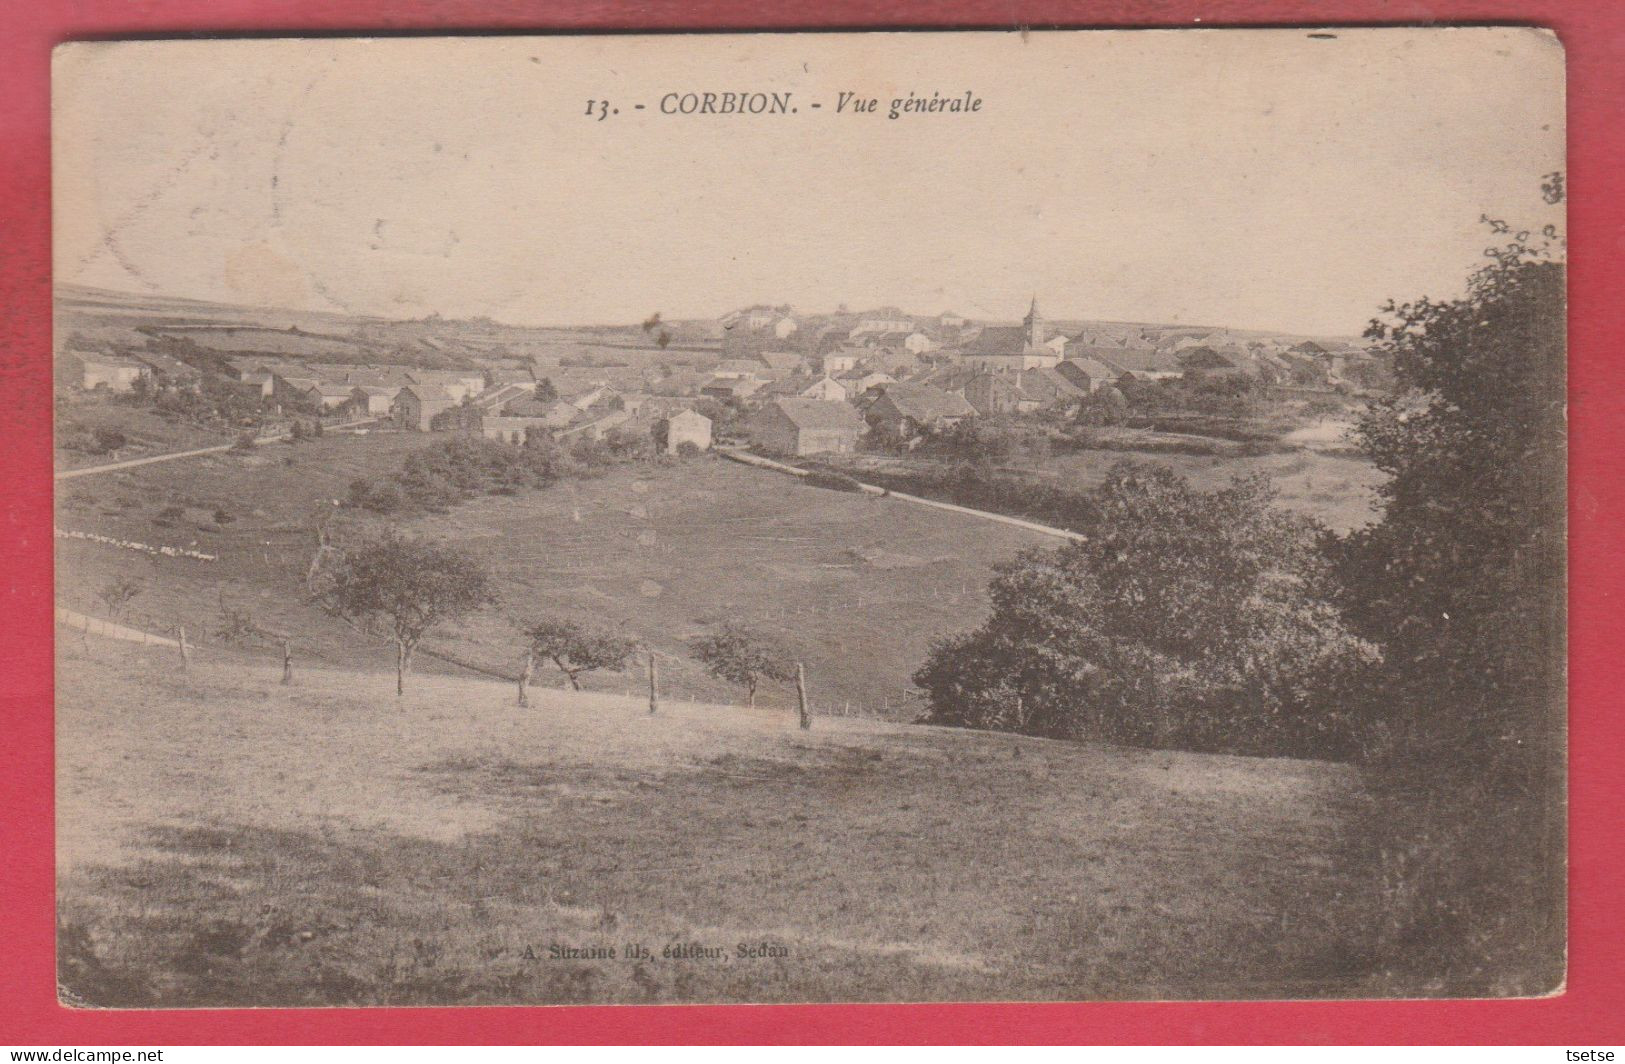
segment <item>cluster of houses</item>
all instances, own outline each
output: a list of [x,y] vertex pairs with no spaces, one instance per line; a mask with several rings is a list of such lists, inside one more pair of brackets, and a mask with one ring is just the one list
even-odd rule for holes
[[[758,304],[727,315],[719,321],[720,343],[702,375],[694,375],[695,360],[662,364],[640,384],[599,379],[558,379],[569,395],[541,388],[535,367],[528,359],[492,357],[484,369],[427,369],[404,365],[302,362],[275,355],[225,357],[220,364],[233,387],[287,411],[308,411],[388,420],[405,431],[478,431],[489,439],[518,444],[533,434],[598,439],[612,432],[651,433],[672,452],[687,443],[704,450],[712,443],[713,422],[695,407],[710,400],[731,410],[753,445],[788,455],[854,451],[862,439],[904,447],[971,417],[1071,412],[1097,392],[1134,380],[1245,377],[1280,387],[1321,390],[1379,388],[1382,369],[1373,354],[1351,343],[1274,338],[1195,328],[1107,326],[1055,330],[1043,317],[1035,297],[1020,325],[977,324],[953,312],[922,319],[888,306],[865,312],[798,317],[789,306]],[[111,354],[78,352],[84,388],[129,392],[141,381],[162,388],[199,388],[204,373],[187,362],[155,350]]]
[[[1279,386],[1329,390],[1343,383],[1355,389],[1375,382],[1374,357],[1354,344],[1241,337],[1225,332],[1199,329],[1082,329],[1070,335],[1050,328],[1034,300],[1020,325],[976,325],[951,312],[921,322],[889,307],[821,326],[794,318],[787,306],[755,306],[723,318],[725,356],[699,390],[705,397],[734,401],[753,411],[746,425],[753,444],[787,454],[854,451],[861,436],[884,444],[910,446],[927,430],[941,431],[971,417],[1071,411],[1095,393],[1133,379],[1246,377]],[[801,330],[816,327],[818,333],[791,344]]]
[[[622,393],[601,383],[567,397],[543,398],[538,395],[539,381],[530,367],[491,367],[483,369],[431,369],[394,365],[325,364],[251,357],[225,358],[225,378],[242,393],[289,413],[307,412],[338,417],[361,417],[386,421],[403,430],[425,432],[443,430],[476,431],[491,439],[518,444],[537,431],[555,439],[578,437],[598,439],[615,430],[656,434],[668,451],[675,452],[686,442],[703,451],[711,446],[711,421],[693,409],[697,398]],[[74,352],[83,389],[128,394],[145,384],[155,389],[202,387],[203,371],[169,355],[136,351],[127,353]]]

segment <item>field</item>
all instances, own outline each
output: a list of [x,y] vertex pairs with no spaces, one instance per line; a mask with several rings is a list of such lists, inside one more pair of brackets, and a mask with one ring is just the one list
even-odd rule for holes
[[[65,1002],[109,1006],[181,1006],[1313,996],[1359,993],[1363,966],[1356,940],[1382,904],[1349,830],[1367,803],[1354,769],[1320,763],[1140,751],[853,719],[819,719],[804,733],[783,710],[668,703],[653,718],[639,699],[538,690],[528,711],[514,708],[511,685],[443,676],[420,677],[399,703],[384,676],[302,669],[288,688],[267,667],[201,660],[183,672],[176,658],[120,644],[63,640],[58,694],[60,974]],[[614,960],[549,959],[551,946],[617,948]],[[683,959],[661,956],[674,943],[722,951]],[[649,959],[626,959],[627,943],[648,947]]]
[[[513,497],[489,496],[406,524],[411,531],[452,539],[481,557],[498,576],[502,599],[495,608],[431,637],[426,646],[510,674],[520,660],[519,624],[545,614],[564,614],[620,625],[661,654],[662,683],[676,693],[709,701],[743,700],[743,692],[705,676],[687,654],[686,643],[710,625],[737,617],[779,638],[806,663],[815,701],[826,711],[912,719],[921,709],[909,678],[935,638],[979,623],[992,564],[1029,546],[1054,544],[1040,535],[903,503],[807,487],[786,477],[708,458],[672,465],[639,465]],[[134,554],[99,544],[59,542],[62,602],[83,612],[104,614],[92,592],[118,575],[135,573],[146,582],[130,616],[162,628],[184,622],[193,639],[207,643],[225,607],[251,612],[258,625],[293,637],[299,656],[349,667],[380,668],[390,660],[383,643],[370,643],[303,601],[304,578],[316,543],[310,524],[357,476],[396,468],[405,452],[433,441],[416,434],[378,434],[263,447],[253,455],[222,454],[122,471],[72,483],[59,522],[64,527],[219,554],[217,562]],[[641,678],[593,674],[584,681],[603,690],[623,691]],[[166,527],[153,524],[165,507],[182,505],[186,515]],[[785,705],[789,690],[775,687],[761,694],[769,704]],[[210,515],[223,506],[235,519],[221,526]],[[544,683],[563,683],[558,673],[542,674]]]
[[[1106,450],[1086,450],[1037,458],[1019,457],[999,462],[999,472],[1083,492],[1100,484],[1113,464],[1127,460],[1165,465],[1188,479],[1197,488],[1207,492],[1228,486],[1232,478],[1261,472],[1269,476],[1278,493],[1278,505],[1318,519],[1336,531],[1345,532],[1375,520],[1376,488],[1385,478],[1366,458],[1307,447],[1292,452],[1258,455],[1204,455]],[[864,455],[841,462],[861,479],[863,469],[902,471],[952,468],[953,461],[912,456],[905,458]],[[1144,433],[1148,439],[1160,434]]]
[[56,431],[58,439],[74,434],[89,434],[100,428],[122,433],[128,442],[116,454],[91,454],[59,447],[55,454],[55,467],[60,470],[100,465],[116,461],[231,443],[234,437],[224,429],[203,427],[180,420],[170,421],[159,417],[151,408],[100,397],[81,396],[74,399],[57,416]]

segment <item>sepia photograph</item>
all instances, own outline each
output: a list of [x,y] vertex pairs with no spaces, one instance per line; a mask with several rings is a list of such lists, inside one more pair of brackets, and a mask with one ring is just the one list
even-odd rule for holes
[[1435,27],[152,39],[63,43],[52,54],[57,996],[73,1010],[496,1005],[1525,998],[1563,993],[1567,974],[1565,59],[1559,39],[1541,27]]

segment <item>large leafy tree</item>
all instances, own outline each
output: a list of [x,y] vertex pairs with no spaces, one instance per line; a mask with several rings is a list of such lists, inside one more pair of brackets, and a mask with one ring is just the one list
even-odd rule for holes
[[1363,446],[1389,479],[1380,489],[1382,519],[1341,543],[1339,568],[1351,617],[1361,631],[1385,645],[1384,696],[1398,747],[1434,771],[1454,765],[1505,785],[1523,788],[1550,770],[1560,732],[1563,677],[1565,533],[1565,275],[1553,230],[1542,239],[1516,232],[1472,278],[1463,299],[1390,304],[1369,332],[1392,363],[1400,392],[1372,406],[1357,427]]
[[1052,550],[1033,550],[1002,566],[990,587],[993,612],[982,628],[938,644],[914,680],[929,694],[931,718],[937,722],[1062,737],[1100,739],[1144,745],[1265,753],[1332,754],[1350,732],[1344,719],[1318,695],[1341,673],[1356,672],[1371,660],[1370,648],[1348,634],[1324,592],[1325,568],[1317,549],[1318,527],[1271,505],[1272,492],[1262,478],[1240,479],[1224,490],[1200,493],[1167,467],[1120,462],[1094,496],[1098,511],[1085,540]]
[[[1564,925],[1563,858],[1565,271],[1556,229],[1537,235],[1491,222],[1502,238],[1460,299],[1390,305],[1369,332],[1392,363],[1399,394],[1373,406],[1357,427],[1365,448],[1390,479],[1381,489],[1382,516],[1334,546],[1350,623],[1383,646],[1383,666],[1371,706],[1391,738],[1377,779],[1390,782],[1370,844],[1380,846],[1402,890],[1375,929],[1376,956],[1391,970],[1422,973],[1463,993],[1538,994],[1561,984]],[[1562,200],[1561,176],[1550,175],[1547,202]]]
[[413,653],[425,635],[437,625],[478,609],[494,600],[494,587],[484,568],[465,552],[443,543],[407,538],[392,529],[342,551],[330,571],[323,597],[330,610],[357,623],[381,619],[388,627],[397,649],[397,696],[404,694],[404,676],[410,669]]

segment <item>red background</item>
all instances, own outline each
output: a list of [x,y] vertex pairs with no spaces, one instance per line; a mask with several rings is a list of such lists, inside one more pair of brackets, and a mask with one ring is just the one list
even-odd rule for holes
[[[1612,611],[1623,585],[1616,529],[1624,513],[1625,380],[1618,293],[1625,245],[1621,102],[1625,97],[1625,5],[1547,0],[1379,0],[1090,3],[1022,0],[835,0],[814,6],[789,0],[529,3],[499,0],[13,0],[0,24],[0,444],[0,587],[0,694],[9,756],[0,772],[0,840],[5,858],[0,904],[0,1043],[43,1045],[127,1044],[665,1042],[1518,1043],[1588,1045],[1625,1043],[1625,929],[1622,925],[1622,837],[1625,659],[1614,647],[1625,625]],[[1571,327],[1571,937],[1568,991],[1544,1000],[1382,1003],[599,1007],[155,1012],[85,1012],[60,1008],[54,992],[50,369],[49,52],[59,41],[87,37],[261,32],[953,27],[1305,24],[1316,25],[1451,22],[1534,22],[1559,31],[1569,59]]]

